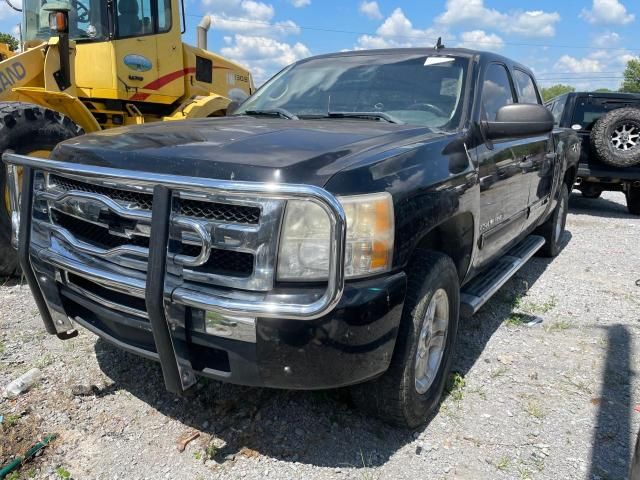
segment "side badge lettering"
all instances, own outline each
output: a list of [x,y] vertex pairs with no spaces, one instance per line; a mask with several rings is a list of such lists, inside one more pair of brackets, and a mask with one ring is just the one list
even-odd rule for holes
[[147,58],[141,55],[134,54],[130,54],[125,56],[123,60],[126,66],[135,71],[141,72],[145,72],[151,70],[152,66],[152,62]]

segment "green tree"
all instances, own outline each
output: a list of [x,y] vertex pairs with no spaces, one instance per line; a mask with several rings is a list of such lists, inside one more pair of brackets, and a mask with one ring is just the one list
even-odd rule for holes
[[612,93],[613,91],[611,89],[605,88],[600,88],[593,91],[596,93]]
[[10,50],[12,51],[16,51],[19,47],[19,41],[14,37],[10,34],[6,33],[0,33],[0,43],[4,43],[8,45]]
[[543,88],[542,91],[543,99],[545,102],[560,95],[567,93],[574,92],[575,90],[574,86],[559,84],[557,84],[547,88]]
[[621,92],[640,93],[640,58],[636,59],[632,59],[628,61],[626,68],[624,72],[624,79],[620,90]]

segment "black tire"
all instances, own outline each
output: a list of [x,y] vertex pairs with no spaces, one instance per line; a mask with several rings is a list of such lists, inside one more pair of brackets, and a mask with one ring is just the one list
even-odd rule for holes
[[[640,163],[640,136],[640,112],[639,108],[620,108],[603,115],[596,123],[592,130],[590,139],[593,151],[602,162],[616,167],[626,168]],[[619,141],[623,137],[629,139],[626,141]],[[629,133],[624,137],[623,129]]]
[[556,256],[560,253],[562,238],[565,231],[566,221],[568,210],[569,192],[566,184],[562,184],[560,193],[556,207],[549,219],[536,230],[536,234],[542,235],[545,239],[545,243],[542,248],[538,251],[538,255],[551,258]]
[[[411,262],[413,266],[409,274],[407,294],[394,353],[388,370],[380,377],[372,381],[351,387],[351,394],[355,404],[361,409],[392,425],[403,428],[414,428],[426,422],[430,414],[438,406],[449,375],[458,328],[459,304],[459,281],[457,271],[452,260],[445,255],[430,251],[418,251]],[[424,393],[418,393],[415,378],[416,355],[425,315],[434,295],[441,290],[445,291],[448,304],[448,325],[440,362],[432,381]]]
[[[83,133],[81,129],[66,117],[57,112],[32,104],[17,102],[2,102],[0,106],[0,155],[9,149],[17,153],[26,154],[39,150],[50,151],[60,142]],[[7,189],[6,169],[3,163],[0,172],[0,276],[8,276],[17,275],[20,271],[16,253],[10,243],[11,235],[11,221],[10,208],[6,201]]]
[[626,193],[627,207],[629,212],[634,215],[640,215],[640,187],[629,187]]

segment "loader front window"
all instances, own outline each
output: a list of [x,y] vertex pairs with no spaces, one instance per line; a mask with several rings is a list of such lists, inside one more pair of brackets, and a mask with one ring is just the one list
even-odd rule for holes
[[71,39],[78,41],[103,41],[109,39],[107,8],[107,2],[103,0],[23,0],[24,23],[23,34],[26,41],[37,40],[47,40],[53,35],[49,26],[50,7],[58,7],[65,6],[69,8],[69,34]]

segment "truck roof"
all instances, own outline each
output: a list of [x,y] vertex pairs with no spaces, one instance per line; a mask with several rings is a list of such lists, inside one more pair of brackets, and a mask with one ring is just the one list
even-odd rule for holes
[[461,48],[444,48],[436,49],[432,47],[414,47],[410,48],[373,49],[367,50],[355,50],[325,54],[311,57],[304,59],[299,62],[302,63],[311,60],[325,58],[332,58],[348,56],[360,56],[364,55],[379,56],[383,56],[387,55],[394,56],[431,55],[446,56],[446,55],[467,57],[471,58],[475,57],[482,62],[487,62],[492,61],[504,63],[522,70],[530,74],[535,77],[530,68],[518,62],[498,54],[491,52]]

